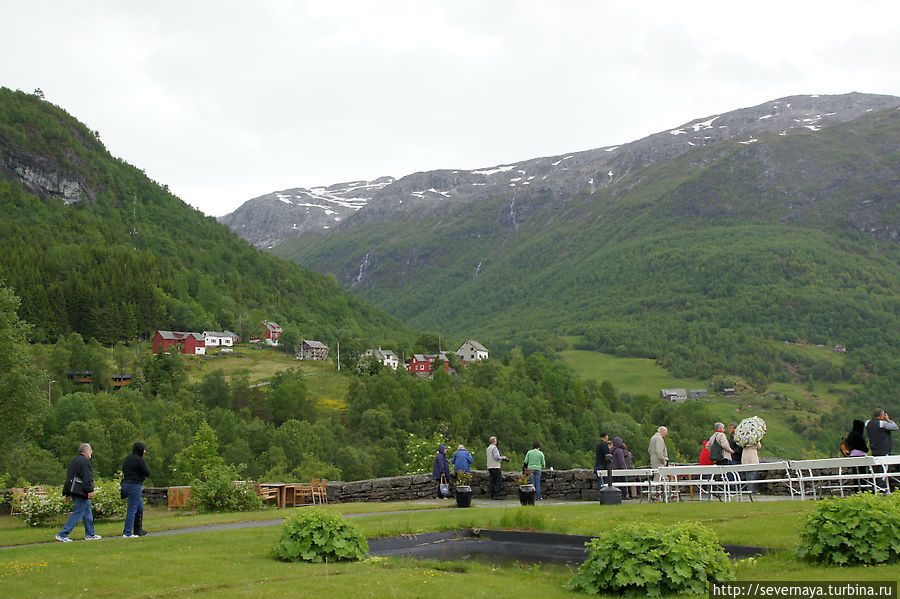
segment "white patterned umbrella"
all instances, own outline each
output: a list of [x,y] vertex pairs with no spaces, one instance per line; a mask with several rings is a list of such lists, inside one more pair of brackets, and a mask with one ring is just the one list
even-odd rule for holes
[[765,434],[767,430],[765,421],[757,416],[744,419],[740,422],[735,429],[734,434],[734,440],[743,447],[753,444],[759,443]]

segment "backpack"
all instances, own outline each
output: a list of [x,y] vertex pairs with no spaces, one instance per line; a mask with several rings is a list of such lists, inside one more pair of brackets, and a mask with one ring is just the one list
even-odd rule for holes
[[710,460],[714,462],[714,463],[724,458],[724,452],[722,446],[714,438],[710,439],[711,445],[708,442],[707,447],[709,448]]
[[851,451],[847,442],[847,438],[843,437],[840,443],[839,448],[841,455],[846,457],[850,455]]

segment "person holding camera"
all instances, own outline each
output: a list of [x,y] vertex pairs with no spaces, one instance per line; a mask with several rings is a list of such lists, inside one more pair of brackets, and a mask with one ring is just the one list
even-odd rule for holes
[[892,454],[892,432],[898,430],[898,425],[891,421],[887,413],[883,409],[879,408],[874,411],[872,419],[868,420],[865,424],[866,433],[869,439],[869,443],[872,456],[886,456]]

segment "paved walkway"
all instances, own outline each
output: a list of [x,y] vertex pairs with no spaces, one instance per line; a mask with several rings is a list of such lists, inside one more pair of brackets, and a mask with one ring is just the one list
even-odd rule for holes
[[[231,530],[268,527],[277,526],[283,523],[284,518],[210,524],[151,532],[149,536],[156,536],[185,534],[217,530]],[[414,505],[422,505],[421,509],[387,511],[344,514],[346,518],[409,513],[434,510],[433,506],[440,506],[457,509],[453,499],[424,499],[410,502]],[[470,509],[510,508],[520,506],[517,498],[498,500],[472,499]],[[590,502],[554,499],[544,499],[538,504],[548,506],[583,505]],[[57,543],[52,537],[47,541],[15,545],[0,545],[0,550],[18,547],[38,546]],[[762,502],[791,500],[790,496],[760,496],[753,498],[755,502]],[[638,500],[625,500],[622,505],[638,505]],[[101,541],[111,539],[122,539],[121,535],[103,537]],[[149,522],[152,528],[152,518]]]

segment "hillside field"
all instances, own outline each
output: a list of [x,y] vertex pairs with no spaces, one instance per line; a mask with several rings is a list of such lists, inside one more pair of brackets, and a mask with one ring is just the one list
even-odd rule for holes
[[[759,456],[793,459],[834,456],[836,447],[815,447],[802,434],[804,426],[814,423],[819,415],[831,412],[845,395],[859,387],[848,382],[834,383],[816,383],[811,392],[804,383],[770,383],[764,393],[755,392],[740,384],[738,397],[726,398],[713,392],[709,381],[675,378],[652,359],[626,358],[593,351],[568,349],[559,353],[562,359],[579,377],[599,381],[610,380],[617,392],[658,397],[661,389],[675,388],[694,389],[707,389],[708,397],[704,403],[717,418],[726,423],[757,415],[767,422],[767,433]],[[833,361],[844,360],[844,354],[837,353],[826,347],[811,345],[798,346],[792,345],[790,350],[811,359]],[[569,336],[570,345],[578,338]]]

